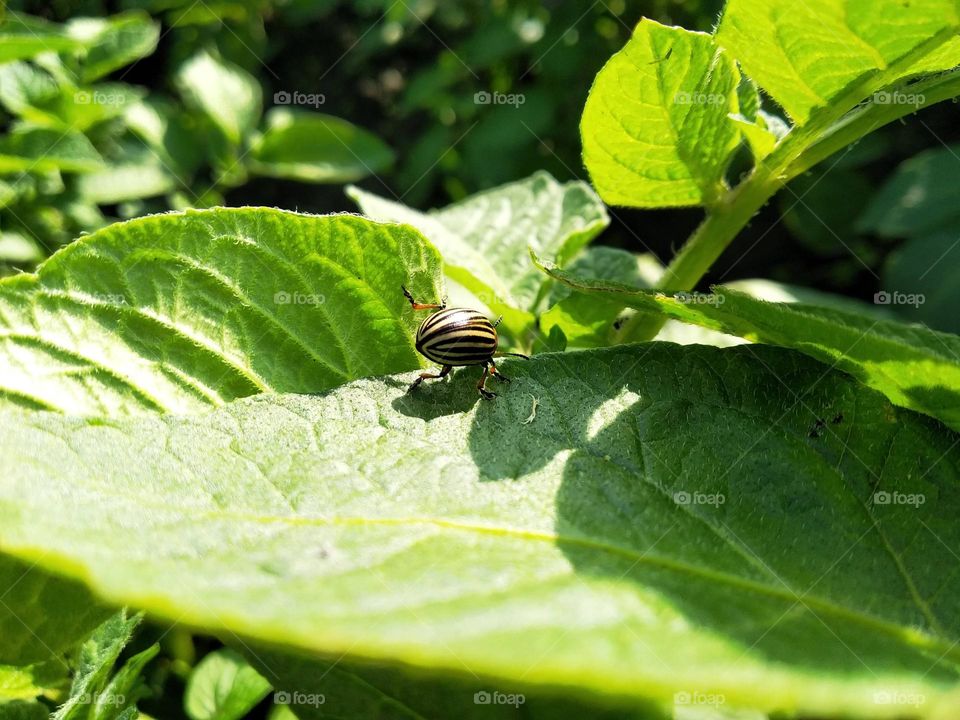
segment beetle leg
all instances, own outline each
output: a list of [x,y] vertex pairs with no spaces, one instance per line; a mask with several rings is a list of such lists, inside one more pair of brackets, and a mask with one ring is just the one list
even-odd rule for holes
[[503,382],[511,382],[510,378],[507,377],[500,373],[495,364],[493,360],[489,361],[490,370],[490,374],[494,377]]
[[452,369],[452,366],[444,365],[438,374],[430,373],[422,373],[408,388],[407,393],[411,392],[417,387],[426,379],[437,379],[445,377]]
[[491,400],[496,397],[496,393],[490,391],[485,388],[485,383],[488,376],[488,369],[487,365],[483,365],[483,373],[480,380],[477,385],[477,388],[482,398],[487,400]]
[[444,297],[441,304],[425,304],[416,302],[411,293],[402,285],[401,286],[402,291],[414,310],[435,309],[445,309],[447,302],[446,297]]

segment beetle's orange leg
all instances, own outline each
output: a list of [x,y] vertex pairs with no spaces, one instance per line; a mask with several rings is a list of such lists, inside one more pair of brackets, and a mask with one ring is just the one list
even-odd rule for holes
[[503,382],[511,382],[510,378],[507,377],[500,373],[495,364],[492,358],[489,362],[490,374],[494,377]]
[[496,397],[496,393],[490,391],[486,389],[485,384],[489,370],[486,364],[483,367],[483,373],[480,380],[477,385],[477,388],[482,398],[487,400],[491,400]]
[[414,310],[435,309],[445,309],[447,304],[447,300],[445,296],[440,304],[431,304],[417,303],[409,291],[405,287],[400,285],[404,295],[408,300]]
[[422,373],[409,387],[407,391],[408,393],[413,391],[417,387],[426,379],[437,379],[445,377],[452,369],[453,366],[445,365],[438,374],[430,373]]

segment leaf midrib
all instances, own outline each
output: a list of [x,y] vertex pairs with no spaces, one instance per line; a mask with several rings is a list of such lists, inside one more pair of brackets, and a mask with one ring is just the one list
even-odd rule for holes
[[[596,538],[547,532],[542,530],[477,523],[427,516],[381,517],[351,516],[281,516],[223,510],[194,516],[193,521],[224,520],[247,522],[266,525],[277,524],[314,527],[364,525],[409,527],[414,526],[432,526],[438,529],[517,538],[547,543],[558,546],[568,545],[626,558],[635,566],[641,564],[653,565],[680,574],[686,574],[795,605],[799,604],[810,610],[814,607],[823,612],[881,632],[910,646],[940,653],[940,657],[950,657],[955,662],[960,662],[958,643],[940,635],[878,618],[838,604],[820,596],[802,595],[728,573],[645,552]],[[0,540],[0,550],[16,555],[15,546]]]

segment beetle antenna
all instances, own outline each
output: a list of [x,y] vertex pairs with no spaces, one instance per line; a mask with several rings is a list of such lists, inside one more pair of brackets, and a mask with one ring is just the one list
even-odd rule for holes
[[518,357],[529,360],[530,356],[524,354],[511,352],[502,352],[497,355],[504,356],[513,356]]

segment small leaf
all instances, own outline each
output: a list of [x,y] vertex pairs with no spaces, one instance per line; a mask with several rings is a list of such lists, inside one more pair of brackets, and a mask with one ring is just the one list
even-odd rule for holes
[[240,720],[271,692],[271,684],[238,654],[230,650],[218,650],[207,655],[190,673],[184,698],[184,709],[190,720]]
[[912,75],[951,68],[960,63],[960,44],[952,39],[960,27],[957,4],[954,0],[931,0],[921,3],[896,0],[806,0],[799,5],[790,0],[728,0],[717,34],[717,42],[736,58],[750,77],[784,108],[796,123],[804,124],[815,109],[830,105],[857,82],[865,88],[895,63],[916,54],[915,59],[897,76],[884,78],[883,86]]
[[323,114],[285,108],[275,108],[267,114],[265,131],[252,146],[250,169],[254,174],[320,183],[340,183],[356,181],[385,169],[393,163],[394,154],[386,144],[374,135],[343,119]]
[[21,128],[0,137],[0,173],[23,173],[30,172],[39,173],[57,170],[65,172],[87,172],[99,169],[103,166],[102,158],[87,138],[80,132],[73,130],[65,132],[43,128]]
[[[957,166],[960,144],[945,148],[936,148],[922,152],[903,162],[875,195],[857,223],[859,230],[890,238],[925,235],[938,231],[960,227],[960,206],[955,201],[955,189],[960,177]],[[931,256],[931,262],[938,256]]]
[[45,21],[40,18],[13,12],[7,12],[0,22],[0,63],[31,57],[48,52],[64,52],[82,47],[82,43],[78,40],[70,37],[62,26]]
[[165,195],[181,186],[149,148],[138,142],[123,145],[123,154],[118,157],[112,157],[108,168],[81,176],[77,183],[77,190],[84,200],[98,204],[114,204],[126,201]]
[[171,102],[153,97],[148,97],[139,102],[125,107],[124,119],[129,130],[140,138],[149,148],[169,169],[180,177],[187,178],[195,171],[202,161],[204,149],[201,136],[187,127],[182,110]]
[[739,141],[739,130],[727,115],[739,113],[737,90],[740,76],[732,60],[715,45],[712,36],[667,26],[644,18],[625,47],[610,59],[594,80],[581,120],[585,164],[601,197],[609,204],[636,207],[668,207],[710,204],[723,189],[723,175],[728,162]]
[[176,81],[181,93],[187,102],[203,112],[223,133],[226,139],[234,146],[240,146],[256,126],[261,114],[261,89],[256,78],[238,66],[215,57],[203,50],[185,62],[178,71]]
[[160,30],[159,23],[153,21],[145,12],[134,11],[103,18],[75,18],[66,25],[67,33],[87,47],[81,66],[81,77],[83,81],[89,83],[152,53],[157,45]]
[[142,616],[128,617],[125,611],[119,611],[100,625],[80,647],[75,661],[76,667],[69,697],[52,716],[50,720],[99,720],[99,708],[102,701],[121,707],[126,706],[126,698],[114,697],[101,697],[108,684],[111,672],[123,649],[129,642],[134,631],[141,622]]
[[0,262],[6,262],[16,264],[22,264],[38,262],[44,258],[45,254],[37,242],[21,234],[13,232],[0,232]]
[[960,335],[960,315],[956,312],[960,304],[960,283],[957,278],[960,265],[960,217],[957,222],[953,228],[911,238],[889,255],[882,277],[882,286],[888,295],[896,292],[897,297],[913,301],[891,307],[905,321],[924,323],[934,329]]
[[[616,300],[610,301],[572,291],[562,284],[557,284],[552,291],[552,307],[540,317],[539,326],[541,331],[549,336],[555,328],[559,329],[571,347],[601,347],[613,344],[616,319],[623,313],[624,305]],[[589,249],[568,266],[568,271],[576,276],[612,280],[640,288],[648,288],[654,285],[662,272],[662,265],[651,255],[639,255],[615,248],[597,246]]]

